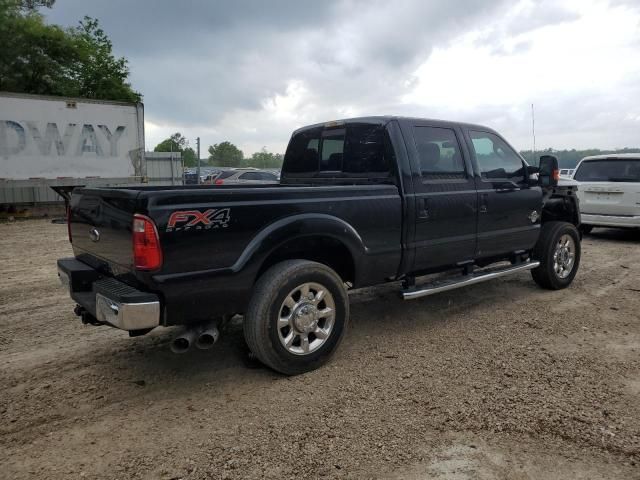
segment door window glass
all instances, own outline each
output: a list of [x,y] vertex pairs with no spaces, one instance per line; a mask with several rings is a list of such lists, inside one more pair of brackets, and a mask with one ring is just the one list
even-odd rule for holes
[[469,131],[477,161],[479,165],[482,177],[488,179],[506,179],[519,182],[524,181],[524,165],[522,160],[517,153],[506,144],[501,138],[494,134],[486,132]]
[[420,167],[421,175],[426,179],[448,179],[466,178],[464,163],[459,144],[456,137],[455,133],[452,129],[435,127],[420,127],[414,127],[414,137],[420,163]]

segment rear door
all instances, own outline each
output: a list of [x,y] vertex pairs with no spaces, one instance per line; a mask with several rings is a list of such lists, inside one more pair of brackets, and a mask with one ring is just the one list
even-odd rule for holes
[[580,182],[579,193],[581,212],[587,214],[623,216],[640,215],[640,159],[630,159],[608,158],[604,159],[585,160],[580,164],[574,176],[574,180]]
[[470,129],[466,129],[466,137],[471,151],[476,173],[476,183],[478,194],[478,238],[476,258],[485,258],[505,255],[531,249],[535,244],[539,235],[542,201],[542,189],[538,186],[529,186],[524,161],[506,141],[493,132]]
[[415,229],[413,247],[415,251],[414,265],[412,270],[416,272],[459,264],[473,260],[476,248],[477,194],[471,166],[466,151],[463,147],[462,131],[456,126],[418,121],[405,124],[405,138],[410,138],[407,144],[413,172],[413,183],[415,195]]

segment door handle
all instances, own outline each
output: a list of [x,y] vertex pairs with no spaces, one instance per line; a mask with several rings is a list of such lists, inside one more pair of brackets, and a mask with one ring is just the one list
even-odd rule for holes
[[423,219],[428,219],[430,215],[429,212],[429,199],[427,198],[423,198],[419,200],[418,205],[419,205],[418,210],[418,218]]

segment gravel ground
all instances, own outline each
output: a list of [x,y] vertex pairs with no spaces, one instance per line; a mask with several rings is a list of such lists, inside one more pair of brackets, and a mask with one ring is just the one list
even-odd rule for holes
[[0,386],[0,478],[96,478],[145,479],[256,478],[529,479],[533,478],[618,479],[640,478],[640,233],[601,229],[584,239],[582,267],[571,289],[552,293],[538,288],[526,273],[411,302],[403,302],[391,286],[352,293],[352,322],[334,361],[320,370],[290,379],[246,363],[240,326],[232,325],[214,349],[177,356],[168,351],[172,332],[166,328],[135,340],[112,328],[83,326],[72,313],[73,303],[58,285],[54,260],[71,254],[65,226],[36,220],[0,224]]

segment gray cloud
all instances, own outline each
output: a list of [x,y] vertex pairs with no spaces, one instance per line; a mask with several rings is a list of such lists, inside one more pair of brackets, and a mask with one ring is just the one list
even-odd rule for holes
[[[132,85],[144,95],[147,121],[181,130],[189,136],[202,135],[205,145],[229,139],[251,151],[263,145],[284,145],[292,128],[300,121],[315,122],[352,114],[411,114],[451,118],[453,112],[405,105],[399,99],[412,88],[412,78],[417,67],[428,59],[434,48],[446,48],[453,40],[475,28],[487,33],[480,41],[501,55],[518,54],[528,50],[530,43],[522,41],[506,49],[504,39],[548,25],[574,21],[578,14],[556,6],[554,2],[538,0],[519,14],[505,19],[504,14],[513,3],[506,1],[400,0],[396,1],[336,0],[318,2],[293,0],[180,1],[58,0],[53,10],[44,12],[51,22],[72,26],[84,15],[96,16],[113,41],[116,53],[130,59]],[[291,85],[298,85],[305,92],[298,119],[282,118],[272,119],[260,114],[277,95],[286,95]],[[514,121],[509,112],[484,111],[455,112],[460,120],[479,120],[497,127]]]

